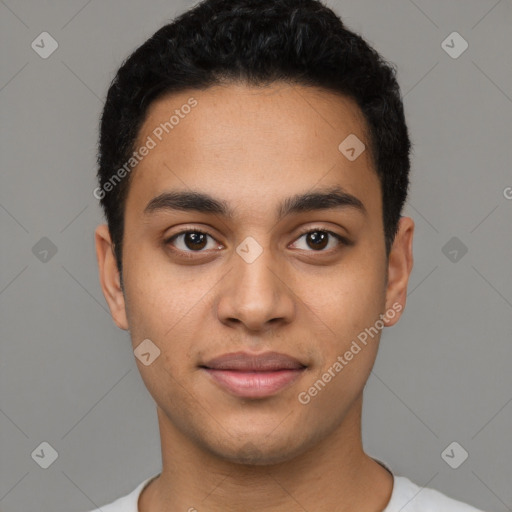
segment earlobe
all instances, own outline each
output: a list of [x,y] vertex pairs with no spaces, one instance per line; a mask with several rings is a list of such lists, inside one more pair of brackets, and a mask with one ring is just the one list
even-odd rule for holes
[[100,284],[111,313],[113,319],[117,326],[124,330],[129,330],[126,312],[124,296],[121,286],[119,272],[114,254],[113,247],[109,231],[107,225],[100,225],[96,228],[95,235],[95,241],[96,251],[99,273]]
[[405,307],[406,302],[408,281],[413,267],[413,246],[414,221],[408,217],[401,217],[399,223],[399,228],[391,249],[388,261],[388,277],[386,293],[386,311],[392,311],[393,313],[389,315],[385,315],[384,321],[386,326],[391,326],[397,323]]

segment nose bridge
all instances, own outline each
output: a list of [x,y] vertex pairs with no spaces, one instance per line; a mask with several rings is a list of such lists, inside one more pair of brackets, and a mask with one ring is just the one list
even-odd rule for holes
[[252,237],[248,237],[239,244],[233,257],[233,269],[222,291],[218,307],[219,318],[223,321],[232,321],[237,320],[243,323],[249,328],[255,330],[263,328],[266,323],[280,319],[289,322],[294,310],[292,298],[289,291],[282,281],[277,269],[279,266],[274,259],[272,252],[267,244],[265,247]]
[[[249,261],[239,254],[243,249],[239,248],[238,259],[235,264],[234,272],[236,280],[237,295],[241,298],[245,296],[249,299],[259,298],[261,303],[262,300],[268,300],[276,296],[275,284],[276,277],[272,267],[277,265],[272,265],[272,255],[269,249],[262,250],[261,254],[254,256],[255,248],[250,248],[247,255],[251,255]],[[258,297],[254,296],[259,293]]]

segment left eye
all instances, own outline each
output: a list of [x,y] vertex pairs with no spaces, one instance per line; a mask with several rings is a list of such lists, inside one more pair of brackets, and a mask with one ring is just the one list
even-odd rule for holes
[[[310,248],[316,251],[323,251],[332,248],[331,242],[333,238],[336,240],[336,246],[344,242],[344,238],[339,235],[330,231],[322,230],[312,230],[302,234],[298,239],[299,240],[305,238],[306,247],[296,247],[300,249],[307,250]],[[299,242],[295,242],[294,245],[295,245]]]

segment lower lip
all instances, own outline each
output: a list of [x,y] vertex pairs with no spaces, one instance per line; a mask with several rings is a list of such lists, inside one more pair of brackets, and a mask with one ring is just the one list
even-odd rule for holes
[[292,370],[282,370],[266,372],[250,372],[223,370],[204,369],[214,381],[230,393],[240,397],[251,398],[261,398],[273,395],[286,387],[299,378],[304,369]]

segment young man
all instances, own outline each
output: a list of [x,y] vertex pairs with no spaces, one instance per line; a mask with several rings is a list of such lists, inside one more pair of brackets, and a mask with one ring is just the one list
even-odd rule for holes
[[405,307],[407,286],[412,266],[413,220],[400,216],[408,188],[410,142],[394,70],[357,35],[347,30],[331,10],[314,0],[206,0],[157,32],[125,61],[110,88],[102,118],[97,195],[109,222],[96,229],[96,247],[102,288],[116,325],[129,331],[141,375],[157,406],[163,465],[161,473],[141,483],[132,493],[100,509],[104,512],[238,511],[319,512],[476,511],[433,490],[421,488],[364,453],[361,440],[362,393],[376,357],[381,330],[396,323]]

